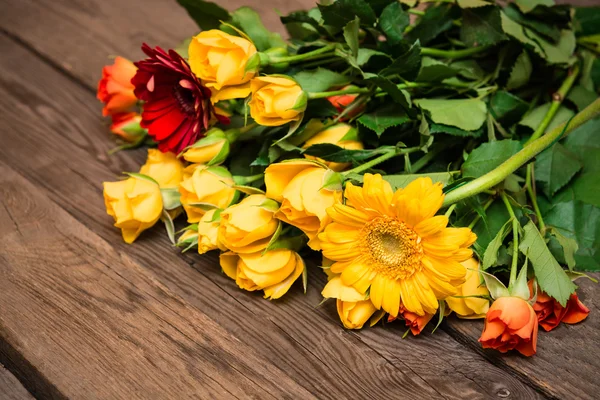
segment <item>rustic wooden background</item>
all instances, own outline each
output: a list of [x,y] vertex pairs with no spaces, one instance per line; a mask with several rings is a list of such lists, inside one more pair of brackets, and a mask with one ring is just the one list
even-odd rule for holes
[[[358,332],[343,330],[332,303],[318,307],[324,275],[313,267],[306,296],[297,284],[282,301],[268,302],[258,294],[243,292],[219,271],[216,256],[183,255],[169,244],[160,226],[146,233],[132,246],[124,244],[103,207],[101,181],[113,180],[123,171],[137,171],[145,156],[142,151],[106,155],[114,145],[94,92],[103,65],[110,62],[108,55],[122,55],[132,59],[141,58],[140,43],[172,47],[198,30],[174,0],[0,0],[0,274],[0,364],[0,399],[54,398],[97,399],[220,398],[367,398],[470,399],[489,398],[536,399],[541,398],[598,399],[600,391],[600,290],[588,281],[581,282],[580,296],[592,312],[585,323],[540,334],[538,355],[532,358],[481,350],[477,341],[483,322],[449,319],[435,334],[401,340],[405,329],[400,322]],[[274,8],[283,13],[313,5],[313,0],[221,1],[230,10],[246,2],[260,11],[268,27],[284,32]]]

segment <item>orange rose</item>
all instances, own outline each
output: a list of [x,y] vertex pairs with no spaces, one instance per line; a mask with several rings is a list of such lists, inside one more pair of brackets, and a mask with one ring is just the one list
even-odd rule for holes
[[[539,323],[545,331],[549,331],[555,328],[562,322],[573,324],[580,322],[586,318],[589,313],[589,309],[579,300],[577,294],[573,293],[564,307],[557,301],[538,288],[536,303],[532,306],[538,318]],[[532,281],[529,283],[531,291]]]
[[530,356],[536,353],[536,347],[538,328],[538,319],[534,310],[530,304],[521,298],[515,297],[500,297],[494,301],[486,315],[484,329],[479,340],[483,348],[491,348],[496,349],[503,353],[515,349],[525,356]]
[[[356,98],[359,94],[346,94],[344,95],[331,96],[326,99],[337,109],[338,113],[342,113]],[[364,108],[364,103],[363,105],[353,110],[341,120],[346,120],[350,119],[360,113]],[[347,86],[342,88],[342,90],[351,88]]]
[[105,66],[102,71],[102,77],[98,84],[97,97],[100,101],[104,103],[103,116],[111,115],[118,112],[123,112],[128,110],[136,104],[137,99],[134,93],[134,86],[130,81],[136,73],[137,69],[131,61],[121,57],[116,57],[114,64]]
[[[414,336],[419,335],[425,327],[430,321],[433,318],[434,314],[429,314],[425,313],[423,316],[419,316],[418,314],[411,312],[405,309],[403,305],[400,305],[400,309],[398,315],[405,320],[406,325]],[[391,315],[388,318],[388,322],[391,322],[397,319]]]

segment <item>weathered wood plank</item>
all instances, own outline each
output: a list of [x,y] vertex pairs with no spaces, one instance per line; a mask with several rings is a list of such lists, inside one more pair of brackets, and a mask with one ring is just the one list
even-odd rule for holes
[[[184,9],[173,0],[143,0],[129,1],[50,0],[35,1],[27,0],[3,0],[0,4],[0,27],[21,39],[58,65],[91,87],[95,87],[99,78],[102,66],[108,63],[110,55],[120,55],[135,60],[144,56],[140,49],[142,42],[171,49],[184,39],[199,31]],[[265,25],[283,34],[285,30],[276,11],[286,14],[291,11],[312,7],[316,4],[316,0],[271,0],[263,2],[240,0],[217,1],[222,7],[233,10],[243,5],[250,5],[260,13]]]
[[[590,314],[584,322],[574,325],[563,324],[549,333],[540,328],[538,338],[538,352],[534,357],[526,358],[513,353],[504,355],[491,350],[482,350],[476,339],[481,335],[482,322],[449,320],[445,328],[454,337],[485,356],[493,364],[512,369],[517,373],[528,378],[547,395],[559,398],[597,399],[600,392],[600,360],[596,351],[600,338],[600,293],[598,285],[586,279],[580,279],[576,282],[580,287],[578,291],[579,297],[590,310]],[[600,273],[592,273],[595,278],[600,278]]]
[[31,395],[22,385],[15,376],[8,371],[1,363],[0,366],[0,400],[29,400],[34,398]]
[[116,251],[106,242],[47,199],[42,192],[1,163],[0,168],[0,220],[5,221],[0,228],[0,270],[3,278],[0,282],[0,303],[2,307],[2,339],[14,347],[27,359],[65,396],[71,398],[115,398],[188,397],[277,398],[293,393],[303,398],[312,396],[285,373],[264,360],[259,350],[230,335],[200,311],[188,305],[158,282],[131,258]]
[[[0,148],[0,157],[37,185],[78,219],[115,245],[119,251],[134,258],[168,287],[211,318],[238,339],[263,352],[264,357],[320,397],[350,397],[370,394],[382,396],[391,389],[408,397],[432,396],[436,392],[416,374],[398,369],[362,343],[337,337],[342,331],[335,322],[311,313],[312,307],[293,300],[303,296],[296,290],[289,301],[271,304],[255,294],[243,294],[244,298],[232,298],[224,290],[243,295],[232,282],[224,278],[213,259],[198,256],[196,266],[205,276],[200,275],[188,266],[187,262],[176,256],[178,252],[168,244],[161,229],[156,229],[133,246],[123,244],[104,211],[100,183],[104,179],[114,179],[118,171],[138,169],[139,164],[126,153],[110,158],[105,155],[111,143],[104,139],[100,119],[90,105],[94,97],[57,73],[15,44],[0,38],[0,50],[5,56],[0,67],[0,107],[15,109],[4,121],[7,125],[6,145]],[[305,321],[296,317],[301,311],[321,332],[304,331]],[[257,313],[247,305],[256,303],[269,308],[266,312]],[[290,322],[287,332],[277,322],[286,318]],[[278,307],[282,304],[290,304],[291,310]],[[318,288],[312,287],[313,296],[318,296]],[[356,370],[363,370],[363,376],[356,376]],[[215,284],[205,277],[214,278]]]
[[[209,280],[197,275],[171,250],[159,228],[131,246],[116,244],[152,272],[169,288],[203,311],[230,332],[263,348],[268,359],[285,370],[293,370],[295,379],[321,397],[341,393],[349,397],[362,392],[383,395],[393,389],[399,393],[427,393],[428,397],[439,395],[411,367],[410,363],[404,360],[406,354],[427,354],[433,352],[426,341],[403,341],[395,359],[386,361],[371,348],[373,344],[342,330],[334,312],[313,309],[321,300],[319,293],[322,283],[312,279],[307,297],[302,296],[297,288],[283,302],[269,303],[256,295],[243,292],[218,271],[214,258],[185,256],[187,260]],[[0,155],[29,179],[42,187],[48,194],[77,218],[111,243],[118,240],[118,234],[110,225],[110,220],[104,213],[99,186],[102,179],[113,179],[117,172],[139,168],[130,152],[107,158],[105,152],[111,145],[100,125],[100,118],[91,105],[94,97],[88,93],[79,93],[67,79],[55,76],[48,80],[51,70],[21,50],[10,48],[7,43],[4,50],[6,67],[0,67],[5,105],[17,103],[18,114],[7,117],[7,145],[0,149]],[[414,361],[424,365],[430,379],[436,378],[436,370],[441,364],[447,373],[444,387],[441,379],[434,381],[445,395],[459,398],[461,393],[479,393],[483,398],[489,393],[453,366],[468,361],[472,365],[464,368],[487,371],[500,386],[515,387],[514,380],[510,374],[488,365],[480,356],[475,357],[455,351],[450,359],[441,351],[436,364],[429,364],[420,357],[413,357]],[[524,398],[534,398],[536,393],[521,383],[517,392]],[[63,154],[69,154],[69,163],[64,162]],[[321,376],[330,376],[324,382]]]

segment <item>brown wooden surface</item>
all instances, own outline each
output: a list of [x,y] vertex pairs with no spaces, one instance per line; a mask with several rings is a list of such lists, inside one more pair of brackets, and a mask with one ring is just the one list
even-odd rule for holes
[[[305,296],[297,284],[283,300],[270,303],[257,294],[242,292],[220,272],[215,256],[182,255],[170,246],[160,226],[146,233],[132,247],[123,243],[104,210],[100,182],[113,179],[123,171],[137,170],[145,155],[140,151],[106,155],[113,144],[93,91],[108,54],[119,54],[134,59],[141,56],[140,42],[171,47],[197,30],[184,11],[171,0],[3,0],[0,4],[0,136],[0,359],[31,393],[40,398],[312,398],[597,398],[599,364],[593,353],[598,342],[598,289],[585,282],[583,298],[593,312],[586,323],[541,335],[539,354],[531,359],[481,350],[477,342],[482,323],[451,320],[434,334],[401,340],[404,329],[399,323],[359,332],[344,331],[331,303],[317,308],[324,277],[315,267],[310,270],[309,290]],[[312,0],[247,2],[262,13],[266,24],[281,31],[274,8],[284,13],[312,5]],[[234,9],[243,1],[227,1],[227,8]]]
[[30,394],[10,371],[6,370],[2,364],[0,364],[0,400],[29,400],[33,398]]

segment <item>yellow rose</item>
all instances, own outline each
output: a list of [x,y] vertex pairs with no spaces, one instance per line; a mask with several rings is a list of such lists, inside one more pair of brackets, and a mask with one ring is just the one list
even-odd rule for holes
[[[303,148],[307,148],[313,145],[318,144],[327,143],[334,144],[345,149],[352,150],[360,150],[364,148],[363,143],[357,140],[356,129],[349,125],[344,123],[340,123],[332,126],[318,133],[304,143]],[[338,163],[325,161],[305,154],[306,159],[315,159],[327,165],[331,169],[338,172],[347,169],[352,163]],[[346,136],[347,140],[341,140]]]
[[370,319],[377,310],[367,295],[359,293],[354,287],[344,285],[339,275],[331,278],[331,279],[324,288],[322,292],[323,297],[328,298],[336,298],[338,314],[345,328],[350,329],[361,329],[366,322]]
[[308,245],[314,250],[320,250],[320,242],[317,235],[325,226],[330,221],[326,211],[332,205],[342,201],[342,185],[326,185],[334,172],[323,167],[312,161],[295,160],[270,165],[265,171],[266,196],[279,202],[281,206],[275,215],[279,219],[302,230],[310,239]]
[[268,126],[280,126],[292,121],[297,121],[301,119],[307,103],[307,95],[295,81],[290,78],[278,76],[255,77],[251,82],[252,99],[249,103],[251,116],[259,125]]
[[229,153],[230,147],[229,141],[225,133],[221,130],[217,128],[213,128],[207,132],[206,136],[195,143],[184,151],[183,157],[187,162],[211,165],[216,165],[221,163],[225,160]]
[[159,219],[163,210],[163,205],[162,198],[159,186],[148,180],[133,177],[126,180],[115,182],[104,182],[104,197],[107,213],[112,216],[115,220],[114,226],[121,229],[124,241],[130,244],[145,230],[153,226]]
[[278,203],[261,194],[255,194],[247,197],[239,203],[228,208],[221,212],[221,220],[219,230],[219,240],[222,244],[226,248],[237,253],[252,253],[264,250],[279,227],[280,223],[274,216],[275,211],[280,207]]
[[234,183],[231,175],[225,168],[216,166],[210,167],[198,164],[194,164],[187,167],[184,171],[184,179],[179,186],[179,191],[181,195],[180,200],[187,214],[189,223],[198,222],[205,213],[212,208],[224,209],[232,203],[236,196],[237,192],[233,187]]
[[209,251],[218,249],[225,250],[223,247],[218,244],[218,231],[220,223],[219,218],[215,217],[216,208],[205,213],[198,223],[198,250],[199,254],[203,254]]
[[257,72],[256,68],[246,71],[248,61],[257,51],[253,43],[244,38],[230,35],[220,30],[214,29],[202,32],[193,38],[188,49],[190,66],[193,71],[213,93],[211,100],[214,103],[218,101],[236,98],[246,98],[250,93],[250,86],[249,82]]
[[[455,312],[460,318],[471,319],[484,318],[489,308],[489,301],[483,298],[471,297],[462,298],[452,297],[447,297],[446,302],[451,310]],[[480,283],[480,277],[478,272],[480,268],[479,262],[476,259],[472,258],[460,263],[467,268],[465,282],[458,289],[456,296],[489,296],[489,292],[485,285]]]
[[179,185],[183,178],[183,173],[184,167],[181,161],[171,152],[164,153],[156,149],[149,149],[146,163],[140,168],[140,173],[148,176],[157,181],[161,188],[175,188]]
[[287,249],[277,249],[266,252],[263,256],[262,252],[247,254],[237,254],[233,252],[222,253],[220,257],[220,264],[226,275],[235,280],[237,285],[241,288],[249,291],[260,290],[264,290],[264,298],[277,299],[284,295],[303,272],[305,265],[301,257],[294,251]]

